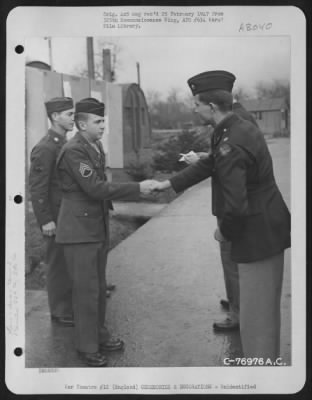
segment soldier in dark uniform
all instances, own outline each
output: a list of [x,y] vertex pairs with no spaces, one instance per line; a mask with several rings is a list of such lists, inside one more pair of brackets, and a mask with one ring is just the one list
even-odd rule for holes
[[[239,285],[238,266],[236,262],[231,259],[231,242],[227,240],[219,240],[220,253],[224,277],[227,300],[221,298],[220,303],[223,309],[227,312],[227,317],[223,320],[212,323],[214,330],[218,332],[225,332],[239,330]],[[238,102],[235,99],[233,102],[232,111],[243,119],[251,122],[258,127],[257,123],[253,116]],[[209,156],[209,153],[192,153],[184,155],[184,161],[189,164],[195,164],[200,158],[203,159]]]
[[[238,266],[236,262],[231,259],[231,242],[227,240],[221,240],[219,242],[222,265],[223,269],[227,300],[221,299],[220,304],[228,313],[227,318],[223,321],[214,322],[213,326],[214,330],[220,332],[225,332],[239,329],[239,285]],[[234,99],[232,107],[233,112],[244,120],[249,121],[258,127],[257,123],[253,115],[244,108],[241,103]]]
[[47,287],[49,306],[52,320],[62,325],[69,326],[73,326],[71,291],[71,283],[66,266],[62,247],[55,243],[55,236],[57,217],[61,201],[61,192],[58,178],[56,172],[56,160],[59,153],[66,140],[66,132],[73,130],[74,118],[73,99],[65,97],[54,98],[45,103],[48,117],[51,123],[51,128],[48,132],[33,149],[31,153],[31,161],[29,181],[32,204],[36,218],[46,241],[46,261],[48,266],[47,279]]
[[232,112],[232,89],[235,78],[234,74],[224,71],[210,71],[195,76],[187,81],[195,98],[195,110],[205,121],[215,126],[212,144],[212,152],[209,157],[190,166],[169,180],[159,183],[157,189],[162,190],[170,187],[179,192],[211,176],[212,180],[212,212],[219,220],[219,228],[216,233],[216,239],[232,241],[231,257],[238,265],[240,293],[240,332],[244,356],[276,359],[279,355],[280,333],[280,307],[285,248],[290,247],[290,214],[275,181],[271,157],[263,135],[255,125],[241,118]]
[[109,210],[111,206],[111,200],[131,199],[135,200],[139,198],[140,193],[149,193],[152,189],[152,180],[139,183],[116,183],[108,182],[105,173],[105,157],[100,140],[104,131],[104,104],[93,98],[87,98],[76,103],[75,121],[79,131],[63,148],[58,159],[57,166],[61,182],[63,194],[56,235],[57,242],[63,245],[66,260],[73,283],[73,302],[75,325],[75,337],[76,347],[83,361],[90,366],[98,367],[107,365],[106,352],[122,350],[124,346],[123,341],[110,335],[105,325],[106,295],[106,284],[105,275],[107,256],[109,244]]

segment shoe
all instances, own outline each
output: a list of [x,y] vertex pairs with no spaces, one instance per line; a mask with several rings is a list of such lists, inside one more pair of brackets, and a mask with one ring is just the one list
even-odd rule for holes
[[100,352],[107,352],[120,351],[124,349],[124,343],[121,339],[115,338],[117,339],[111,338],[104,343],[101,343],[99,347],[100,347]]
[[68,316],[60,317],[59,317],[52,315],[51,318],[52,322],[54,322],[58,324],[66,327],[70,327],[74,326],[74,321],[73,317]]
[[106,366],[108,362],[105,356],[102,354],[98,352],[94,353],[90,353],[80,352],[78,351],[79,356],[84,363],[89,366],[94,367],[101,367]]
[[106,287],[107,290],[110,291],[114,291],[116,289],[116,285],[114,284],[107,284]]
[[223,332],[234,331],[239,330],[239,322],[235,322],[230,319],[231,318],[227,318],[223,321],[214,323],[213,326],[214,331],[219,332]]
[[220,303],[221,306],[225,311],[229,311],[230,305],[228,300],[222,299],[221,298]]

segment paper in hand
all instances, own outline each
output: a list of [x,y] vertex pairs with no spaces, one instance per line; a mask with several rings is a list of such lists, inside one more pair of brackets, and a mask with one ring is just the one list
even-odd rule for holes
[[185,161],[186,163],[186,158],[189,156],[194,156],[197,154],[193,151],[191,151],[185,154],[181,153],[179,154],[182,156],[178,161],[180,162]]

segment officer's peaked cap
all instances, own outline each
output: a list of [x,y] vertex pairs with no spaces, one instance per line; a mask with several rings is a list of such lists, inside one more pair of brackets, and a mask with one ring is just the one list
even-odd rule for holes
[[103,103],[98,100],[94,98],[85,98],[76,103],[76,110],[75,108],[76,113],[89,113],[93,114],[104,117],[105,106],[104,103]]
[[223,90],[227,91],[231,93],[232,91],[233,85],[236,78],[232,73],[225,71],[219,70],[214,71],[207,71],[194,76],[190,78],[187,82],[194,96],[199,93],[205,92],[213,90]]
[[68,110],[74,107],[73,103],[73,99],[69,97],[55,97],[46,102],[45,103],[46,110],[48,115],[52,114],[54,112],[60,112]]

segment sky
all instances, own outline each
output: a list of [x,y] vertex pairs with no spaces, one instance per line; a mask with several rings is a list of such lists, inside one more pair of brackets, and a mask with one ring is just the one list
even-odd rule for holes
[[[94,38],[94,52],[97,61],[101,50],[100,43],[113,43],[118,49],[117,56],[116,83],[123,83],[137,82],[137,74],[136,63],[140,62],[141,86],[144,91],[157,91],[163,96],[167,95],[172,88],[177,89],[182,96],[190,93],[186,82],[192,76],[208,70],[222,69],[234,73],[236,80],[234,88],[242,88],[252,96],[257,83],[262,81],[270,83],[275,80],[290,81],[290,42],[288,36],[236,37],[199,37],[132,37]],[[86,38],[65,38],[53,37],[52,42],[52,55],[53,69],[59,72],[75,75],[78,70],[86,69]],[[49,52],[48,41],[43,38],[29,38],[26,43],[26,60],[39,60],[49,63]]]

